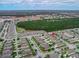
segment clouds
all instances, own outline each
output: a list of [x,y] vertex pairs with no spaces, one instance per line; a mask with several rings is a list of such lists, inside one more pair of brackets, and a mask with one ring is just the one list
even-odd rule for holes
[[26,3],[24,4],[28,3],[41,4],[51,4],[64,3],[79,3],[79,0],[0,0],[0,4],[19,4],[23,3],[21,4]]
[[0,4],[13,4],[20,3],[24,0],[0,0]]
[[0,0],[0,10],[79,10],[79,0]]

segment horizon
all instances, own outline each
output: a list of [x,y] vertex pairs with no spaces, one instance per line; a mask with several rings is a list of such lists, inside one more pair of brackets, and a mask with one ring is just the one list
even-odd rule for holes
[[79,10],[79,0],[65,0],[67,1],[63,0],[59,1],[60,0],[18,0],[20,1],[16,0],[11,1],[13,0],[0,0],[0,10]]

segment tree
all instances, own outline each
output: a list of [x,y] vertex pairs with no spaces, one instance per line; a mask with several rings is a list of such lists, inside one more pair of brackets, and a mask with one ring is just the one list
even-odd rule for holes
[[0,41],[3,41],[5,39],[1,39],[0,37]]
[[20,38],[17,38],[18,41]]
[[45,58],[50,58],[50,55],[48,53]]
[[49,53],[51,50],[52,49],[48,49]]

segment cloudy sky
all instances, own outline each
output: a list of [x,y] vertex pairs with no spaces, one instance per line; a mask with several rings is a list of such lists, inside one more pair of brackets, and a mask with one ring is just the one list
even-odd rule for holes
[[79,0],[0,0],[0,10],[79,10]]

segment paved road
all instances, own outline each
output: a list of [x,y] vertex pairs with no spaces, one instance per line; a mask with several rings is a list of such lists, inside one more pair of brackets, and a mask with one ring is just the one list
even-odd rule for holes
[[17,59],[19,56],[18,51],[19,53],[18,46],[17,35],[16,26],[13,20],[13,25],[14,31],[14,35],[16,46],[14,47],[16,47]]
[[10,23],[5,23],[5,24],[2,31],[1,30],[0,37],[3,37],[5,39],[6,34],[7,36],[7,32],[9,24]]
[[12,20],[9,25],[8,30],[6,37],[6,39],[14,39],[15,35],[15,29],[16,31],[15,26],[15,25]]

